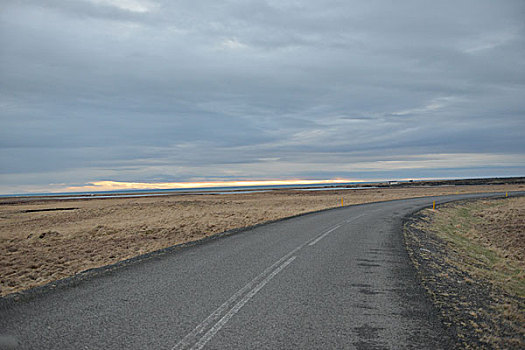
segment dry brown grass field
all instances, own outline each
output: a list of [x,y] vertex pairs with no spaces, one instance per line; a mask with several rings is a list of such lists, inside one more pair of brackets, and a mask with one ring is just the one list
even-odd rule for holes
[[523,190],[524,185],[480,185],[476,186],[451,186],[408,188],[385,188],[350,190],[316,191],[281,190],[262,193],[210,195],[182,195],[130,198],[70,200],[52,200],[17,203],[6,201],[0,202],[0,295],[5,295],[61,279],[91,268],[99,267],[177,244],[196,240],[225,231],[249,226],[308,212],[340,206],[343,197],[345,205],[435,195]]
[[447,325],[458,335],[458,348],[524,349],[525,343],[525,253],[525,197],[497,199],[489,199],[440,205],[436,210],[426,209],[419,213],[419,219],[409,225],[405,235],[410,254],[423,284]]

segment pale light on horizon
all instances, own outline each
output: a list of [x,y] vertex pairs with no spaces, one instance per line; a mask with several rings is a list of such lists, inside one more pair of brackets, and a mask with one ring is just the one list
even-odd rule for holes
[[218,181],[196,182],[166,182],[154,183],[132,182],[108,181],[95,181],[82,186],[71,186],[64,188],[55,190],[52,192],[74,192],[97,191],[132,190],[140,190],[179,189],[205,188],[216,187],[234,187],[257,186],[301,185],[308,185],[339,184],[353,182],[362,182],[365,180],[343,179],[317,180],[294,179],[292,180],[264,180]]

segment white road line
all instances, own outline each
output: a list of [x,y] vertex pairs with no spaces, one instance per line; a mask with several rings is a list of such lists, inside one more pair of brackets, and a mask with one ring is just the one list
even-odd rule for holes
[[255,295],[276,275],[296,258],[296,256],[293,256],[281,265],[276,269],[247,294],[236,304],[197,342],[191,349],[194,350],[198,350],[202,349],[207,342],[239,311],[251,298]]
[[[347,220],[346,219],[346,223],[350,223],[370,212],[366,212],[368,213],[364,213],[357,216],[351,219]],[[376,211],[371,211],[374,212]]]
[[[343,223],[337,225],[331,229],[315,239],[309,243],[307,244],[310,246],[312,246],[319,242],[322,239],[327,236],[327,235],[343,225]],[[345,223],[350,223],[359,218],[365,215],[364,213],[346,221],[345,219]]]
[[[343,225],[342,223],[337,225],[319,237],[307,241],[295,248],[266,269],[233,295],[197,326],[172,348],[172,350],[181,350],[190,348],[193,343],[194,345],[200,335],[214,323],[217,319],[226,317],[231,311],[230,307],[243,295],[249,291],[250,292],[235,305],[237,305],[255,290],[260,286],[258,284],[251,292],[250,290],[256,283],[269,273],[271,274],[262,281],[266,281],[259,289],[263,287],[269,280],[283,268],[296,258],[289,259],[292,255],[301,249],[307,244],[311,246],[315,244],[331,232]],[[364,215],[362,214],[345,222],[350,222]],[[276,270],[275,268],[285,260],[288,259],[285,264],[281,265]],[[221,318],[221,315],[230,308],[230,310],[226,315]],[[251,295],[241,306],[245,304],[251,297]],[[205,335],[211,331],[211,328]],[[214,334],[220,329],[219,327]],[[212,328],[216,326],[218,321]],[[198,341],[202,341],[203,337]]]
[[269,273],[278,265],[302,248],[307,243],[303,243],[281,258],[265,270],[233,295],[202,322],[173,347],[172,350],[180,350],[189,348],[196,340],[201,333],[202,333],[218,319],[219,319],[224,312],[229,309],[231,304],[235,303],[237,299],[250,290],[258,281]]
[[308,244],[309,246],[313,246],[330,233],[337,229],[337,228],[341,227],[341,225],[337,225],[320,236],[313,241]]

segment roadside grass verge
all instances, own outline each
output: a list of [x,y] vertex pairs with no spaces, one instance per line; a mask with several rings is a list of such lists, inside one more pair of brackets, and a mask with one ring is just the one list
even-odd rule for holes
[[[510,249],[519,249],[515,246],[504,249],[500,243],[483,234],[487,227],[487,221],[492,224],[490,228],[499,231],[502,235],[510,234],[503,229],[507,223],[500,222],[503,216],[494,214],[515,207],[518,201],[525,201],[525,198],[502,201],[479,201],[467,204],[461,207],[451,206],[440,208],[438,212],[427,211],[431,219],[432,231],[439,237],[449,242],[449,246],[457,253],[462,253],[460,259],[456,260],[455,264],[465,269],[477,278],[486,280],[510,294],[525,298],[525,273],[523,260],[514,258],[516,251],[506,251]],[[525,232],[513,232],[524,240]],[[501,241],[509,237],[500,237]]]
[[443,318],[445,324],[457,338],[458,348],[525,348],[525,265],[524,261],[525,249],[525,197],[496,200],[481,200],[440,205],[435,211],[429,209],[423,210],[407,221],[405,228],[405,237],[409,253],[423,284]]

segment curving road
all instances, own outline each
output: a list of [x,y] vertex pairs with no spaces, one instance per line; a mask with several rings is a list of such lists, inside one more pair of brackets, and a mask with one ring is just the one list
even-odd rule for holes
[[80,282],[38,293],[27,300],[0,303],[0,346],[22,349],[309,349],[450,348],[451,341],[418,283],[404,246],[401,225],[404,216],[432,203],[434,199],[439,203],[452,200],[477,197],[482,195],[419,198],[346,207],[302,216],[254,228],[244,232],[174,251],[106,272]]

